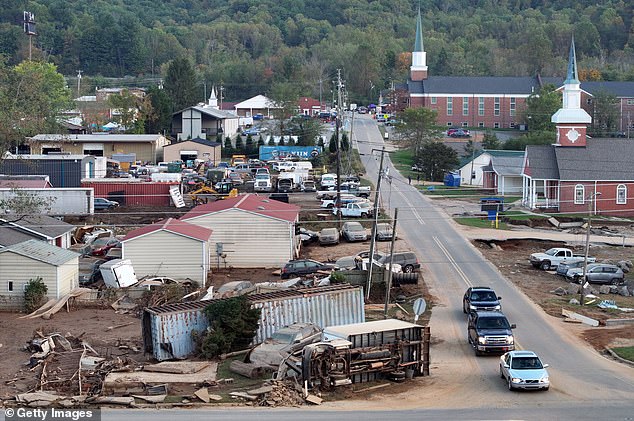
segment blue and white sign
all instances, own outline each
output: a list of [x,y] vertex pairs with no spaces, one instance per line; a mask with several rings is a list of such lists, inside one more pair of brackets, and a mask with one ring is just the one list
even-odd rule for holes
[[265,161],[289,158],[310,159],[317,157],[322,153],[322,147],[318,146],[259,146],[259,160]]

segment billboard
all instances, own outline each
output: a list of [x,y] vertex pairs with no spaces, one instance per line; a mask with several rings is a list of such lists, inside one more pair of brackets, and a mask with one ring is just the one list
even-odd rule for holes
[[311,159],[319,156],[322,152],[322,147],[318,146],[259,146],[259,159],[264,161],[293,158],[302,159]]

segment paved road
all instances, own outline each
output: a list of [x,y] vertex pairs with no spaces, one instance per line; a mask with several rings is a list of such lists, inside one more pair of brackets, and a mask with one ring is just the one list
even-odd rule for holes
[[[399,234],[405,237],[418,254],[424,267],[425,279],[438,303],[433,311],[431,322],[432,335],[438,343],[432,347],[432,372],[443,381],[456,384],[446,396],[462,396],[462,404],[468,404],[470,398],[482,405],[489,405],[493,402],[500,407],[519,404],[552,405],[562,401],[583,402],[590,400],[605,405],[609,403],[630,405],[634,409],[634,369],[604,358],[568,333],[559,320],[546,315],[500,274],[468,241],[444,212],[435,208],[429,199],[420,193],[396,172],[387,158],[386,165],[392,178],[391,187],[388,182],[382,187],[383,207],[389,201],[390,209],[399,208]],[[517,323],[515,334],[521,348],[534,350],[550,365],[551,393],[509,393],[498,375],[498,357],[475,357],[466,340],[466,319],[461,307],[461,298],[467,286],[492,286],[502,298],[503,309],[511,323]],[[380,149],[383,141],[376,125],[371,119],[359,118],[355,120],[354,140],[360,152],[369,177],[376,181],[379,162],[372,154],[371,149]]]

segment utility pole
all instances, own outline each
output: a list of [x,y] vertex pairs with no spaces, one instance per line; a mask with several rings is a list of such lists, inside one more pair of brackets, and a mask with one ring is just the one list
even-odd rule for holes
[[335,207],[337,214],[338,224],[338,228],[341,228],[342,215],[341,214],[341,176],[340,171],[341,163],[340,165],[341,157],[339,133],[340,121],[341,88],[342,84],[341,79],[341,72],[339,68],[337,71],[337,103],[335,125],[336,160],[336,168],[337,178],[336,185],[337,197]]
[[23,16],[24,31],[29,38],[29,61],[33,60],[32,59],[32,37],[37,35],[35,27],[35,19],[34,14],[30,12],[24,11]]
[[596,197],[601,195],[601,192],[596,192],[591,194],[588,198],[589,202],[588,209],[588,219],[586,231],[585,251],[584,258],[583,272],[582,277],[580,281],[580,306],[584,306],[584,292],[586,280],[589,250],[589,245],[591,226],[592,208],[593,202],[596,203]]
[[80,88],[81,84],[82,72],[81,70],[78,70],[77,83],[77,95],[79,98],[80,94]]
[[325,110],[324,109],[322,99],[322,85],[323,81],[320,77],[319,82],[319,98],[320,108],[320,112]]
[[386,284],[386,292],[384,312],[384,318],[387,319],[388,315],[391,289],[393,273],[392,267],[393,263],[393,258],[395,241],[396,237],[396,229],[398,214],[398,208],[395,208],[394,215],[392,230],[392,236],[390,250],[389,267],[388,276]]
[[[369,270],[367,283],[366,290],[366,299],[369,299],[372,279],[373,264],[374,258],[374,254],[376,239],[376,230],[378,220],[379,206],[379,197],[381,181],[382,177],[384,157],[385,151],[385,146],[381,150],[381,154],[376,189],[374,205],[374,219],[372,228],[371,233],[371,238],[369,260],[368,270]],[[376,149],[372,149],[373,153]]]
[[224,97],[223,93],[224,91],[224,87],[222,83],[223,83],[221,80],[219,90],[219,101],[220,99],[219,105],[220,103],[219,109],[222,109],[222,101]]

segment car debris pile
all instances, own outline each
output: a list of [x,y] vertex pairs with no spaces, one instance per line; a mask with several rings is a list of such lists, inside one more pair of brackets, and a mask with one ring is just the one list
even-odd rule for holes
[[243,392],[233,392],[229,395],[235,399],[240,399],[253,406],[284,407],[295,406],[300,406],[307,402],[314,403],[321,403],[321,399],[313,395],[304,395],[301,385],[294,381],[290,380],[272,380],[264,383],[261,387]]

